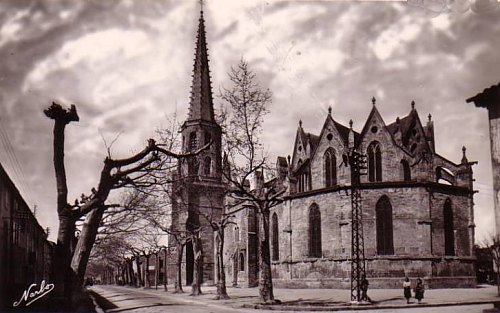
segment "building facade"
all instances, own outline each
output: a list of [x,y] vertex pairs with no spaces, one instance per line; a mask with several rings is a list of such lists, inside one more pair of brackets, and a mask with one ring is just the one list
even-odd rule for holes
[[18,300],[29,286],[34,283],[38,285],[44,280],[49,284],[49,278],[52,252],[54,248],[54,243],[48,241],[46,232],[40,225],[8,175],[0,164],[0,311],[12,310],[13,302]]
[[[430,114],[425,125],[421,122],[413,101],[409,114],[387,125],[379,114],[373,98],[373,107],[361,132],[353,131],[352,124],[344,126],[333,119],[330,108],[319,136],[306,132],[300,122],[296,134],[293,154],[287,158],[277,157],[277,183],[287,186],[287,194],[283,203],[272,209],[270,232],[273,281],[276,286],[292,287],[350,288],[351,218],[351,172],[347,157],[353,148],[367,156],[367,175],[361,177],[361,186],[366,273],[372,287],[399,287],[402,277],[422,277],[430,287],[470,287],[476,284],[473,247],[474,237],[472,162],[467,161],[464,147],[461,162],[455,163],[438,154],[435,147],[433,124]],[[242,286],[255,286],[258,282],[258,261],[255,237],[258,227],[249,226],[258,222],[251,208],[235,214],[237,225],[226,233],[226,269],[228,280]]]

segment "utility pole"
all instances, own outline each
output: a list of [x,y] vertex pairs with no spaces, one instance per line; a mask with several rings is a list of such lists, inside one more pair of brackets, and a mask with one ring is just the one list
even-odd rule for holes
[[361,154],[354,149],[353,148],[349,156],[349,163],[351,170],[351,194],[352,216],[352,229],[351,233],[352,237],[351,244],[351,302],[361,302],[361,282],[366,273],[365,265],[364,242],[362,219],[362,213],[360,183],[360,178],[362,175],[366,175],[366,155]]

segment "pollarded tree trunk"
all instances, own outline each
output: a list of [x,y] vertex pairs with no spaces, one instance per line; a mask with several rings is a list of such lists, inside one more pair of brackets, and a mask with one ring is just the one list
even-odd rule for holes
[[203,252],[201,239],[199,237],[199,231],[192,239],[193,244],[194,256],[194,264],[193,277],[192,290],[191,295],[194,296],[202,295],[201,286],[203,279]]
[[133,269],[133,260],[129,259],[130,260],[127,260],[129,275],[130,279],[129,286],[136,286],[136,280]]
[[75,275],[70,266],[71,260],[71,246],[72,238],[75,233],[75,222],[71,217],[65,216],[59,216],[59,229],[57,243],[55,250],[55,256],[51,271],[52,282],[54,283],[55,289],[52,296],[56,306],[70,308],[71,303],[67,301],[73,298],[73,282],[76,280]]
[[216,233],[216,252],[217,266],[216,270],[217,276],[217,293],[215,299],[217,300],[228,299],[230,298],[227,293],[226,282],[224,267],[223,255],[224,243],[224,227],[219,227]]
[[168,261],[167,254],[168,256],[167,249],[166,247],[164,250],[164,278],[163,276],[164,290],[167,291],[168,289],[167,287],[168,283],[168,272],[167,267]]
[[122,266],[122,275],[124,278],[123,285],[128,285],[130,280],[129,277],[128,267],[128,263],[129,262],[125,261]]
[[128,278],[126,268],[127,267],[123,264],[120,265],[121,271],[122,280],[121,284],[124,285],[126,285],[128,282]]
[[185,246],[180,243],[177,243],[177,254],[176,267],[177,271],[174,294],[175,293],[182,293],[184,292],[182,286],[182,268],[183,248]]
[[233,254],[232,259],[233,265],[232,269],[232,273],[233,277],[232,286],[235,287],[238,285],[238,281],[239,261],[239,249],[236,249]]
[[64,160],[65,132],[66,125],[73,121],[79,120],[74,104],[69,111],[64,109],[59,105],[54,103],[48,109],[44,110],[45,115],[54,120],[53,137],[53,159],[57,188],[57,210],[59,221],[59,229],[55,251],[54,259],[51,271],[52,283],[54,283],[55,289],[50,296],[54,306],[68,310],[71,310],[71,303],[68,302],[72,296],[74,274],[70,267],[71,259],[72,242],[74,237],[76,218],[72,211],[68,207],[67,197],[68,193]]
[[149,254],[146,255],[144,252],[144,255],[146,259],[145,270],[144,268],[145,274],[145,288],[150,288],[151,286],[150,280],[149,263],[151,255]]
[[84,278],[88,262],[92,248],[96,238],[100,222],[102,218],[104,211],[104,207],[99,207],[94,209],[89,213],[87,215],[84,222],[79,240],[78,241],[74,254],[71,261],[71,266],[72,270],[76,273],[76,286],[83,286]]
[[270,247],[269,240],[269,221],[270,213],[269,209],[265,208],[261,208],[261,214],[262,232],[258,235],[260,235],[260,268],[259,287],[259,291],[260,299],[261,303],[273,303],[277,302],[274,297],[273,291],[273,287],[271,269]]
[[137,275],[137,283],[138,283],[137,287],[142,287],[143,285],[142,275],[140,261],[140,257],[141,256],[137,255],[135,261],[136,259]]
[[159,277],[159,256],[157,251],[155,254],[155,289],[157,289]]

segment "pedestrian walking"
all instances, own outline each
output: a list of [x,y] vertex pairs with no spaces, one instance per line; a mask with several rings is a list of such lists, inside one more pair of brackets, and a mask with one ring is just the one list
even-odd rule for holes
[[371,302],[371,300],[368,296],[367,294],[369,283],[367,279],[366,280],[366,275],[363,274],[361,283],[360,284],[361,289],[362,293],[361,297],[361,301],[366,301]]
[[406,276],[405,275],[405,279],[403,283],[404,295],[404,296],[406,299],[408,304],[410,303],[411,293],[411,283],[408,277]]
[[415,299],[419,300],[418,301],[419,304],[421,301],[424,297],[424,286],[422,280],[419,278],[417,278],[417,280],[414,292],[415,292]]

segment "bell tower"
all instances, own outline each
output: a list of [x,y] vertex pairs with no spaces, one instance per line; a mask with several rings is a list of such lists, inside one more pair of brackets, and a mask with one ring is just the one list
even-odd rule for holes
[[[203,282],[207,284],[214,283],[214,262],[215,258],[214,235],[207,218],[217,221],[221,216],[224,200],[224,186],[222,182],[221,129],[215,119],[214,113],[205,25],[203,14],[203,7],[201,4],[197,35],[188,117],[181,126],[182,142],[182,152],[194,151],[210,143],[209,147],[196,156],[180,162],[178,172],[181,179],[177,202],[180,215],[185,217],[184,221],[179,220],[180,225],[185,225],[187,233],[200,228],[203,254]],[[192,244],[188,243],[186,247],[186,279],[184,283],[188,285],[192,283],[193,264],[195,255],[192,251]]]

